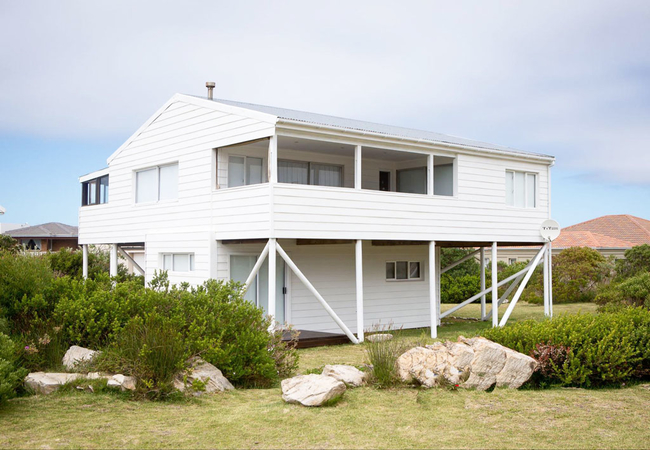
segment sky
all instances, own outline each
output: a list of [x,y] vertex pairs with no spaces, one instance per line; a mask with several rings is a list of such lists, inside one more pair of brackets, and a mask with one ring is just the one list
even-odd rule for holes
[[552,215],[563,227],[606,214],[630,214],[650,220],[650,1],[462,1],[214,1],[20,1],[0,0],[0,167],[0,204],[7,210],[0,222],[38,224],[52,221],[76,225],[81,198],[78,176],[106,167],[106,159],[176,92],[205,96],[205,81],[216,81],[215,97],[297,109],[449,134],[557,157],[552,173]]

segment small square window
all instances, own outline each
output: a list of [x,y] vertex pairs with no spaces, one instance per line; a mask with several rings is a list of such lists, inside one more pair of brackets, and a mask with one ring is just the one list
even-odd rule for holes
[[386,265],[386,279],[395,279],[395,262],[387,262]]
[[418,261],[390,261],[386,263],[386,280],[418,280],[422,279],[421,272],[421,263]]

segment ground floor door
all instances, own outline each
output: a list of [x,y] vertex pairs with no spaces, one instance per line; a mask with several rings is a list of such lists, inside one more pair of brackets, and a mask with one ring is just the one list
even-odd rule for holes
[[[254,303],[261,308],[268,314],[268,257],[260,269],[258,274],[243,298]],[[285,311],[286,309],[286,282],[285,263],[279,256],[276,260],[276,305],[275,318],[280,323],[284,323],[286,319]],[[258,256],[250,255],[230,255],[230,275],[233,280],[239,282],[244,283],[251,272],[257,260]]]

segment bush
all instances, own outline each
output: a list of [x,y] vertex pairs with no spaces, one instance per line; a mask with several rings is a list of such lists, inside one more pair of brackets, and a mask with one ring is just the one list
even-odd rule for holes
[[599,291],[594,301],[602,306],[610,304],[622,305],[641,306],[650,309],[650,272],[642,272],[618,283],[614,283]]
[[616,263],[617,279],[620,280],[628,278],[642,273],[646,273],[650,272],[650,245],[644,244],[628,249],[625,253],[625,259],[617,260]]
[[550,320],[539,322],[531,320],[517,323],[511,326],[483,331],[483,336],[505,346],[526,354],[533,355],[539,344],[566,347],[566,357],[563,363],[548,367],[549,374],[545,382],[567,386],[590,387],[621,383],[631,379],[647,376],[650,372],[650,311],[640,308],[627,307],[594,315],[585,314],[563,315]]
[[[68,276],[79,279],[83,278],[83,252],[80,250],[75,250],[64,248],[57,252],[50,252],[45,255],[52,269],[57,276]],[[98,249],[94,246],[90,246],[88,254],[88,278],[95,279],[109,273],[110,259],[109,252]],[[127,281],[135,279],[139,279],[142,284],[143,277],[128,274],[127,269],[123,264],[118,264],[118,270],[117,281]]]
[[14,254],[18,253],[21,249],[21,247],[17,240],[16,240],[10,236],[4,234],[0,234],[0,252],[6,252],[10,254]]
[[379,388],[388,388],[396,385],[400,383],[397,367],[397,360],[405,352],[405,345],[401,339],[398,339],[399,330],[396,331],[389,328],[378,330],[382,333],[390,333],[394,335],[393,339],[373,342],[368,340],[364,342],[365,349],[368,362],[372,367],[372,371],[370,375],[370,383]]
[[17,365],[15,355],[15,345],[7,335],[0,333],[0,404],[15,396],[17,390],[22,384],[23,379],[27,375],[27,371]]

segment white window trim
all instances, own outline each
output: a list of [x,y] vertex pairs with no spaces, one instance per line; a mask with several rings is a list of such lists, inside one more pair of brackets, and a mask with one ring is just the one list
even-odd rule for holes
[[[133,171],[133,203],[136,205],[149,205],[159,203],[178,202],[178,193],[176,198],[172,199],[168,199],[160,200],[160,172],[161,168],[175,165],[179,166],[178,173],[180,173],[180,166],[178,161],[166,163],[139,169]],[[141,172],[147,171],[152,169],[156,169],[156,179],[155,183],[156,187],[156,195],[157,199],[152,201],[142,202],[137,202],[137,174]]]
[[[395,264],[395,278],[397,275],[397,262],[407,262],[407,277],[409,277],[405,279],[389,278],[385,278],[385,281],[390,282],[401,282],[416,281],[420,281],[424,280],[423,273],[424,264],[420,261],[406,260],[392,260],[388,261],[385,261],[384,268],[385,273],[386,264],[392,263]],[[410,263],[418,263],[420,267],[420,276],[417,278],[410,278]]]
[[[226,189],[236,188],[240,188],[249,186],[253,186],[261,184],[268,183],[265,179],[266,178],[265,169],[266,158],[262,156],[250,156],[239,154],[232,153],[228,153],[226,160],[227,175],[226,176]],[[232,187],[228,185],[229,179],[229,166],[231,157],[239,157],[244,159],[244,184],[240,186],[232,186]],[[260,183],[249,184],[247,166],[247,162],[249,158],[257,159],[261,160],[262,164],[262,179]]]
[[[517,209],[537,209],[539,204],[539,173],[519,170],[510,169],[506,169],[506,177],[508,173],[513,173],[513,189],[515,185],[514,180],[514,173],[524,173],[524,207],[519,207],[514,205],[515,193],[513,190],[513,205],[505,203],[507,207]],[[528,175],[535,175],[535,206],[527,206],[528,198],[528,185],[526,179]]]
[[[159,267],[160,265],[161,270],[165,270],[170,273],[186,273],[195,271],[195,254],[190,252],[161,252],[160,255],[160,262]],[[174,265],[174,257],[177,256],[189,256],[189,271],[177,271],[173,269]],[[164,269],[164,256],[172,256],[172,269]]]

